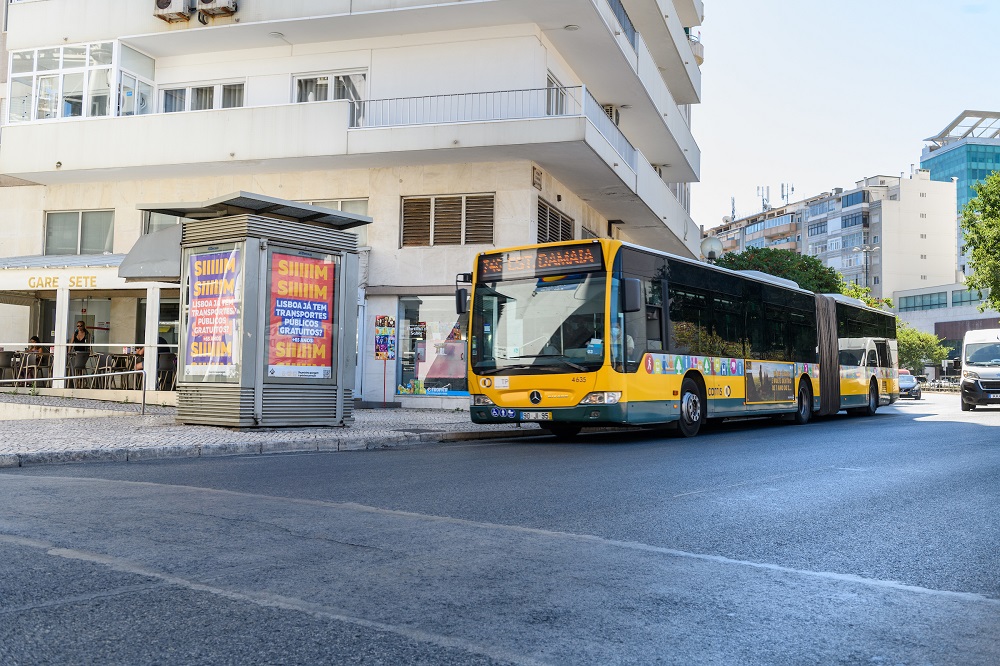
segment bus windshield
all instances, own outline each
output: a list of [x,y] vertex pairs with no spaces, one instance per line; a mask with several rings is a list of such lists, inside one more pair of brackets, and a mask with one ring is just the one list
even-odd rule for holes
[[595,371],[602,365],[604,357],[604,314],[607,272],[602,271],[482,282],[477,284],[473,299],[470,348],[473,372],[479,374],[575,373]]

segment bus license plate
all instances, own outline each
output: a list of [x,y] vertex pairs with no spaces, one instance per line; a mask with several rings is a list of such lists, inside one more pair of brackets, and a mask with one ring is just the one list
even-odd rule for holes
[[521,411],[521,421],[552,421],[552,412]]

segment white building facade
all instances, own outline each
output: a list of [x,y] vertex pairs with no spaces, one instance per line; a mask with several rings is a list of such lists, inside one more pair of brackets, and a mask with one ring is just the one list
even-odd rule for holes
[[[688,35],[703,20],[701,0],[299,0],[294,2],[153,0],[7,0],[4,35],[8,52],[0,164],[0,342],[10,345],[37,333],[44,342],[66,342],[72,321],[85,319],[99,344],[129,346],[154,333],[175,344],[182,321],[177,284],[126,284],[113,271],[141,235],[177,221],[137,211],[138,204],[203,201],[242,190],[367,215],[375,221],[359,232],[362,257],[356,394],[373,403],[387,400],[434,407],[465,405],[464,321],[454,314],[454,275],[471,270],[474,253],[497,247],[571,238],[611,236],[694,257],[701,237],[689,214],[689,183],[698,179],[701,155],[690,130],[691,106],[700,102],[701,44]],[[395,360],[375,360],[376,322],[394,321]]]

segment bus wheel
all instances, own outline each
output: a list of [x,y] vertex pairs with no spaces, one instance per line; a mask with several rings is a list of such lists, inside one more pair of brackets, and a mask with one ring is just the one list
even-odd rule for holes
[[810,421],[812,413],[812,397],[811,386],[808,380],[802,379],[799,384],[797,403],[797,409],[794,415],[794,423],[798,425],[802,425],[806,424]]
[[703,406],[704,402],[698,384],[689,377],[683,380],[681,389],[680,410],[678,425],[678,431],[681,436],[692,437],[698,434],[703,421]]
[[862,410],[862,414],[866,416],[873,416],[876,412],[879,405],[879,398],[877,386],[873,381],[870,385],[868,396],[868,403]]
[[581,431],[582,425],[567,423],[553,423],[544,425],[543,428],[549,432],[553,436],[560,439],[566,439],[574,437]]

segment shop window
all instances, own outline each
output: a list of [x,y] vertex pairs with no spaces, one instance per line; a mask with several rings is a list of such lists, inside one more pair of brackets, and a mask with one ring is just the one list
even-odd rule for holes
[[402,200],[402,247],[422,246],[484,244],[493,244],[495,194],[429,197],[407,197]]
[[544,200],[539,197],[538,207],[537,242],[542,243],[566,241],[574,239],[574,220],[567,216]]
[[49,255],[87,255],[111,253],[113,247],[114,225],[114,211],[72,211],[70,212],[50,212],[46,214],[45,243],[44,254]]
[[466,346],[468,323],[468,314],[456,315],[454,296],[421,296],[401,298],[399,316],[400,357],[398,395],[468,395]]

